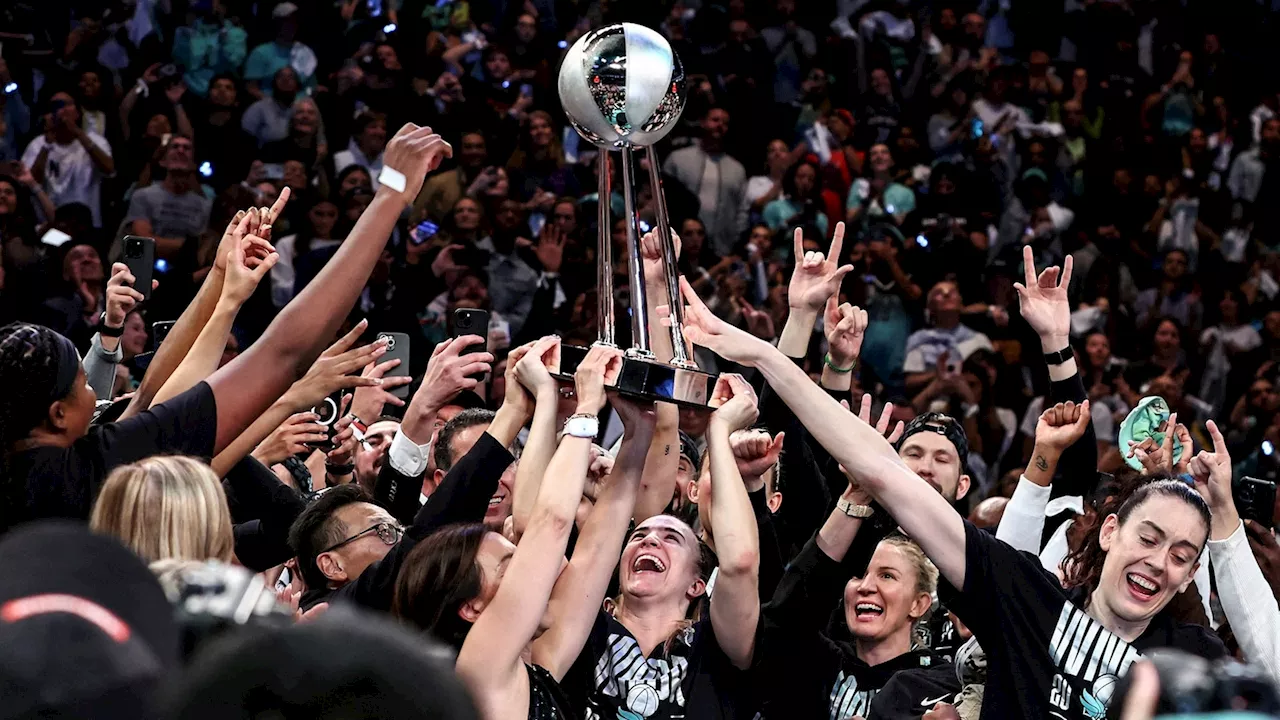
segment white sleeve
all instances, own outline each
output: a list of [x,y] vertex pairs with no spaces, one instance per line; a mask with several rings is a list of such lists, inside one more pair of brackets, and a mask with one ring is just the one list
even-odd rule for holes
[[1267,582],[1253,556],[1241,523],[1232,535],[1221,541],[1210,540],[1208,544],[1218,583],[1219,598],[1225,615],[1233,630],[1246,659],[1264,668],[1273,679],[1280,678],[1280,610]]
[[1002,518],[997,528],[996,537],[1016,549],[1038,554],[1041,550],[1040,544],[1045,522],[1045,510],[1050,498],[1051,487],[1042,487],[1028,480],[1024,475],[1020,480],[1011,498],[1007,504]]
[[926,370],[922,348],[917,347],[907,353],[903,364],[903,371],[908,373],[917,372],[923,372]]
[[424,445],[418,445],[405,436],[403,432],[398,430],[388,450],[388,459],[394,469],[403,475],[410,477],[420,476],[426,469],[431,448],[430,442]]

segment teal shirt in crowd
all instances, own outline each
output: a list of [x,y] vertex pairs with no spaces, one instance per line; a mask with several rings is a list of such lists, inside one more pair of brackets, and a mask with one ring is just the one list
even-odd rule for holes
[[[802,208],[787,198],[779,198],[767,204],[763,212],[763,220],[773,232],[790,226],[791,219],[800,214]],[[828,232],[828,219],[824,213],[818,211],[814,220],[814,224],[822,236],[826,236]]]
[[247,32],[226,20],[217,26],[198,19],[193,26],[176,28],[172,54],[174,61],[185,68],[184,81],[189,90],[202,97],[207,95],[212,78],[219,73],[235,72],[245,60],[247,52]]

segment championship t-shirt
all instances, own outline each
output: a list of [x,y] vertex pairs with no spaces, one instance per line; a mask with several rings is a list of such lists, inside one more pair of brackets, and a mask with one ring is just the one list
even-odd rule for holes
[[601,610],[582,652],[561,683],[578,715],[585,720],[749,720],[756,710],[750,699],[746,673],[735,667],[720,648],[709,618],[697,622],[680,631],[669,641],[659,645],[646,658],[632,633],[607,612]]
[[1054,576],[1043,569],[1037,556],[1015,549],[966,521],[966,556],[965,587],[962,593],[942,580],[938,592],[944,603],[970,628],[987,654],[988,672],[981,717],[986,720],[1009,718],[1057,718],[1061,720],[1098,720],[1105,717],[1118,680],[1149,649],[1170,647],[1213,660],[1227,654],[1220,640],[1200,626],[1177,623],[1163,611],[1133,643],[1125,642],[1084,612],[1076,603],[1083,601],[1083,594],[1064,591]]

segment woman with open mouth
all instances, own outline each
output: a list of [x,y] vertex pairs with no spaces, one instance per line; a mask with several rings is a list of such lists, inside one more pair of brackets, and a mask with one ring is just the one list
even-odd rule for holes
[[[764,712],[773,704],[789,716],[840,720],[855,716],[874,719],[872,700],[892,677],[901,670],[928,669],[909,685],[911,712],[921,713],[939,702],[952,699],[961,689],[954,667],[928,649],[915,647],[914,630],[928,616],[939,573],[916,543],[898,534],[884,539],[877,546],[864,572],[852,578],[842,564],[865,518],[872,514],[871,497],[852,482],[825,523],[789,566],[771,601],[762,608],[764,625],[757,653],[757,669],[773,681],[758,684],[769,689]],[[843,600],[843,616],[853,641],[827,631],[828,620]],[[903,701],[895,697],[895,708]]]
[[[900,460],[893,448],[876,430],[842,407],[774,347],[716,318],[683,279],[681,290],[687,305],[685,337],[725,358],[757,369],[814,437],[925,551],[946,581],[939,593],[943,601],[971,630],[988,655],[988,673],[981,718],[1037,717],[1081,720],[1105,717],[1118,680],[1149,648],[1172,647],[1212,660],[1227,654],[1220,640],[1203,627],[1178,623],[1164,610],[1175,594],[1189,586],[1210,536],[1211,513],[1207,502],[1188,485],[1178,480],[1156,480],[1143,486],[1101,524],[1099,536],[1100,560],[1086,569],[1091,579],[1075,590],[1062,590],[1055,576],[1044,570],[1034,556],[1015,550],[965,521],[952,506]],[[1051,323],[1062,328],[1061,347],[1066,348],[1070,308],[1064,300],[1070,277],[1070,260],[1064,271],[1052,266],[1037,277],[1029,249],[1024,255],[1026,282],[1016,284],[1023,315],[1053,315]]]

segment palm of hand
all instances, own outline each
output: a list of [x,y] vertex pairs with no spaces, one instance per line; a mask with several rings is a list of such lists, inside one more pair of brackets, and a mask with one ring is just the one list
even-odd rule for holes
[[824,260],[821,264],[808,268],[798,266],[793,274],[788,287],[789,299],[792,304],[809,308],[817,308],[822,306],[828,297],[832,295],[837,287],[833,288],[831,275],[836,269],[835,263],[829,260]]
[[1046,289],[1034,286],[1021,299],[1020,306],[1022,316],[1037,333],[1043,335],[1066,336],[1070,329],[1070,313],[1066,290],[1062,288]]

